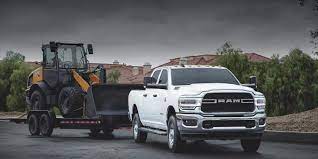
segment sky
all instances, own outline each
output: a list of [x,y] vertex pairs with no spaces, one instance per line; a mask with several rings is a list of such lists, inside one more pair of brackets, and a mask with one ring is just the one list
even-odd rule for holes
[[1,0],[0,11],[0,59],[4,57],[7,50],[12,50],[24,54],[27,61],[42,61],[41,45],[50,41],[73,42],[92,43],[95,54],[88,57],[91,62],[112,63],[115,59],[122,63],[134,65],[142,65],[146,62],[150,62],[154,66],[167,62],[172,58],[192,55],[207,54],[214,54],[226,41],[230,41],[234,47],[240,48],[245,52],[254,52],[269,57],[274,54],[286,55],[293,48],[299,48],[310,54],[314,50],[310,40],[309,31],[318,27],[318,16],[312,10],[311,6],[299,7],[296,0],[163,0],[104,0],[100,1],[88,0],[54,0],[49,1],[41,0],[37,1],[27,0]]

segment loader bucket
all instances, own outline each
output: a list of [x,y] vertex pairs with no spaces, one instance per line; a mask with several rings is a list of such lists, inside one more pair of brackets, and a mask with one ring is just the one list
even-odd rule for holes
[[104,84],[102,85],[92,85],[88,90],[86,100],[87,100],[86,109],[86,115],[91,118],[102,116],[118,116],[127,115],[128,117],[128,96],[130,91],[133,90],[139,90],[144,89],[143,85],[141,84]]

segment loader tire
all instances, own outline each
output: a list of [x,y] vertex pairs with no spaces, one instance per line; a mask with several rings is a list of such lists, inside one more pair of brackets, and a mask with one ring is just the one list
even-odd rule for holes
[[59,108],[63,116],[63,117],[68,118],[81,117],[84,100],[84,95],[83,91],[79,88],[73,87],[64,87],[60,92],[59,94],[58,103]]
[[31,95],[30,102],[31,100],[31,110],[48,110],[47,108],[44,94],[40,91],[39,90],[35,90]]

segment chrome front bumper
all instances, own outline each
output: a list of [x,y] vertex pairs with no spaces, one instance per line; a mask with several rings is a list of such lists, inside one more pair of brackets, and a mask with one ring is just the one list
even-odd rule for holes
[[[260,138],[262,135],[265,129],[266,125],[266,123],[263,125],[259,125],[259,120],[262,119],[266,118],[266,113],[256,114],[252,116],[234,117],[230,117],[226,116],[226,117],[204,116],[200,114],[183,114],[179,113],[181,114],[176,114],[178,127],[181,137],[181,138],[186,139],[231,139]],[[224,127],[220,127],[204,128],[202,124],[202,122],[208,120],[213,122],[214,121],[224,121],[247,120],[254,120],[255,122],[255,126],[250,128],[245,127],[228,127],[230,126]],[[197,121],[197,125],[195,126],[188,126],[184,125],[183,120],[185,120],[186,119],[196,119]]]

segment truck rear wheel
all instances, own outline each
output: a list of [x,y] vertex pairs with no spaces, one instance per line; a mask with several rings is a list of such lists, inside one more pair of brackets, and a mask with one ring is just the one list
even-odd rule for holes
[[39,123],[39,121],[36,115],[35,114],[31,114],[28,119],[28,121],[29,131],[32,136],[36,136],[40,134]]
[[261,141],[261,139],[242,139],[241,141],[241,145],[244,151],[247,152],[257,152],[257,151],[259,148]]
[[147,132],[143,132],[138,129],[141,127],[142,127],[142,125],[139,118],[139,114],[138,116],[137,112],[134,116],[132,124],[133,136],[136,143],[145,143],[147,138]]
[[184,143],[181,139],[179,131],[177,126],[177,122],[175,117],[176,116],[172,115],[169,117],[168,126],[168,145],[170,150],[175,153],[178,152],[180,152]]
[[47,136],[47,137],[51,136],[54,127],[53,122],[51,118],[48,114],[42,114],[40,118],[40,131],[43,136]]
[[82,114],[82,110],[84,102],[84,95],[81,89],[80,88],[72,87],[64,87],[60,92],[59,94],[58,103],[59,108],[63,116],[63,117],[67,118],[80,117]]
[[31,95],[31,99],[30,97],[31,103],[31,110],[47,110],[45,99],[45,97],[39,90],[35,90]]

